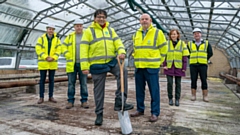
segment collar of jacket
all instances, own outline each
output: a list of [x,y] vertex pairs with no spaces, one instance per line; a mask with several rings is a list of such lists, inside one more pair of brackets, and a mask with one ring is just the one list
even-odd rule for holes
[[[57,33],[55,31],[52,38],[56,37],[57,35]],[[48,38],[47,37],[47,33],[45,33],[41,36],[44,37]]]
[[[75,35],[77,33],[74,31],[69,34],[70,35]],[[83,29],[82,33],[82,35],[84,31]]]
[[[206,42],[205,41],[205,40],[201,39],[201,44]],[[194,40],[196,39],[191,40],[193,41],[193,43],[197,42]]]
[[101,29],[101,30],[108,27],[110,25],[109,22],[104,23],[107,25],[103,28],[97,23],[95,22],[91,22],[93,23],[89,26],[91,27],[99,29]]
[[[151,24],[147,30],[148,31],[153,28],[154,28],[152,24]],[[142,32],[143,30],[142,26],[137,30],[140,31]]]

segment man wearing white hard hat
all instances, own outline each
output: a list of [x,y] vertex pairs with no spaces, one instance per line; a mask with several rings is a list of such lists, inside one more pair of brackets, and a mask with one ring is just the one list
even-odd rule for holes
[[88,98],[87,79],[87,75],[86,75],[81,72],[80,59],[80,49],[81,49],[80,45],[83,33],[83,21],[79,19],[75,19],[73,23],[75,31],[69,34],[64,41],[63,45],[62,46],[62,52],[67,61],[66,71],[68,76],[68,94],[67,92],[68,98],[68,102],[66,106],[66,109],[70,109],[70,108],[74,107],[75,97],[75,91],[76,77],[78,73],[78,76],[80,84],[80,93],[81,97],[80,101],[81,103],[81,107],[85,108],[85,109],[89,108],[88,102]]
[[203,96],[203,100],[204,102],[208,102],[208,97],[207,99],[208,93],[207,74],[208,65],[208,61],[212,56],[213,55],[212,48],[208,40],[204,40],[200,37],[202,37],[202,33],[201,29],[197,28],[196,27],[193,31],[193,35],[194,37],[193,41],[188,42],[188,48],[190,53],[190,57],[189,61],[190,65],[191,83],[191,89],[192,95],[191,100],[194,101],[196,100],[196,96],[197,84],[198,74],[200,75],[201,83],[201,87]]
[[54,33],[55,27],[56,26],[52,24],[48,24],[46,27],[47,31],[42,36],[38,38],[37,43],[35,47],[36,52],[38,57],[38,70],[40,70],[40,80],[39,84],[40,88],[39,94],[40,92],[40,98],[37,103],[40,104],[44,102],[44,97],[45,83],[47,72],[48,70],[49,86],[49,101],[54,103],[58,103],[57,102],[53,97],[54,83],[54,79],[55,71],[58,67],[58,65],[57,61],[59,56],[60,56],[61,50],[61,43],[60,39],[56,36],[56,33]]

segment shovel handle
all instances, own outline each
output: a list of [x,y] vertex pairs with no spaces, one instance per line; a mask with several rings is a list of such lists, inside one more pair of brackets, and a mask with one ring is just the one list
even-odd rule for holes
[[121,59],[120,61],[119,57],[117,57],[118,63],[120,70],[121,86],[121,92],[124,92],[124,78],[123,73],[124,65],[124,61],[123,59],[121,64]]
[[124,65],[124,61],[123,59],[121,64],[121,61],[118,56],[117,58],[120,70],[120,74],[121,86],[121,91],[122,105],[122,115],[124,115],[124,78],[123,73]]

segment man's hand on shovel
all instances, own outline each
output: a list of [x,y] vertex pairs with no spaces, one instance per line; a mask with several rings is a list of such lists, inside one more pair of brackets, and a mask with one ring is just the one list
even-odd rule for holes
[[125,58],[125,54],[121,54],[117,56],[119,57],[118,58],[122,60],[126,59]]

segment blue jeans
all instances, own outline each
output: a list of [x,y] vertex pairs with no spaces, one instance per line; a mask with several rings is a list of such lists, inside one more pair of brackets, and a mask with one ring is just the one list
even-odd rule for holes
[[160,112],[160,92],[159,81],[159,77],[158,75],[159,69],[149,69],[143,68],[145,69],[136,68],[135,75],[136,93],[137,107],[137,111],[140,112],[144,112],[145,108],[144,102],[145,96],[145,91],[146,81],[147,83],[149,88],[151,99],[151,114],[153,114],[157,116],[159,116]]
[[74,99],[75,93],[75,88],[77,73],[78,75],[78,76],[80,84],[80,92],[81,98],[80,100],[83,104],[83,102],[87,102],[88,98],[87,80],[87,75],[83,74],[81,70],[80,64],[79,63],[75,63],[74,68],[74,72],[68,73],[67,72],[68,78],[68,102],[73,103],[74,105],[75,97]]
[[55,70],[40,70],[40,80],[39,84],[40,90],[40,98],[44,98],[45,87],[45,83],[47,71],[49,72],[48,76],[49,82],[49,98],[53,97],[54,84],[54,80]]

